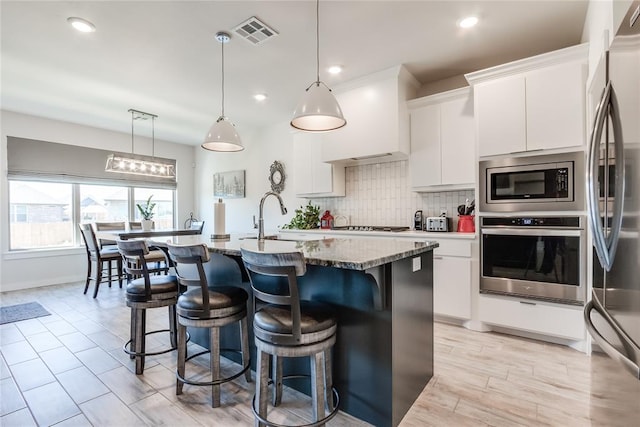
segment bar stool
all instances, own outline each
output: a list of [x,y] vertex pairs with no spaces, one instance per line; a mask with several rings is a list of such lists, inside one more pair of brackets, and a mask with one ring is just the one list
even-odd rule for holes
[[[124,262],[126,271],[129,277],[139,277],[136,279],[130,280],[126,287],[126,305],[131,308],[131,329],[130,340],[124,344],[123,349],[131,358],[136,360],[135,371],[137,375],[144,373],[145,356],[152,356],[166,353],[176,349],[177,345],[176,326],[176,304],[178,296],[178,278],[174,275],[150,275],[156,271],[149,268],[146,258],[150,251],[145,240],[117,240],[117,246]],[[146,332],[146,309],[168,306],[169,318],[169,329]],[[155,334],[169,331],[171,347],[153,352],[145,352],[146,335]]]
[[[176,380],[176,395],[182,394],[184,384],[212,387],[212,407],[220,407],[220,385],[239,377],[244,374],[247,382],[251,382],[250,361],[247,319],[247,304],[248,296],[246,290],[232,286],[213,286],[209,288],[203,264],[211,260],[208,249],[204,244],[185,246],[167,245],[180,285],[186,286],[188,290],[178,297],[177,308],[178,354]],[[220,328],[239,321],[242,359],[242,370],[222,379],[220,371],[220,352],[237,350],[220,348]],[[210,329],[210,349],[187,357],[186,336],[186,327],[206,328]],[[206,353],[210,353],[211,381],[196,381],[185,377],[186,361]],[[188,265],[195,265],[197,272],[197,278],[187,278]]]
[[[273,355],[273,380],[274,386],[273,405],[277,407],[281,403],[282,387],[282,380],[287,378],[282,376],[282,357],[311,357],[311,391],[314,422],[304,426],[317,426],[322,425],[334,417],[338,411],[339,396],[332,382],[331,350],[336,340],[337,323],[328,306],[318,302],[300,300],[298,289],[297,278],[306,274],[306,264],[301,252],[275,253],[255,252],[241,247],[242,258],[250,278],[254,301],[254,317],[253,326],[257,350],[256,391],[252,405],[257,425],[278,426],[267,420],[267,401],[269,358]],[[289,292],[275,293],[270,289],[279,288],[271,283],[268,290],[265,282],[259,280],[261,275],[288,279],[280,288]],[[328,412],[325,417],[325,398]],[[258,302],[262,303],[260,308],[256,307]],[[293,375],[288,378],[299,377],[301,375]]]

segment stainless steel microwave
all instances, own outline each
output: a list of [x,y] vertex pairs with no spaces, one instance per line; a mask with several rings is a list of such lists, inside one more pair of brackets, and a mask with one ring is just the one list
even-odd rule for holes
[[480,199],[479,208],[480,212],[562,211],[580,211],[585,209],[584,200],[585,175],[584,166],[584,152],[572,152],[568,153],[487,160],[479,162],[480,180]]

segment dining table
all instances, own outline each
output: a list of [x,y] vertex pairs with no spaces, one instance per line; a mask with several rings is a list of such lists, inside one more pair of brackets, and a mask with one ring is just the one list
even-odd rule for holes
[[118,239],[125,240],[139,238],[146,238],[151,239],[159,237],[176,236],[198,235],[202,233],[201,229],[168,228],[164,229],[156,229],[147,231],[138,229],[134,230],[122,229],[124,230],[110,230],[96,231],[96,238],[101,239],[114,240]]

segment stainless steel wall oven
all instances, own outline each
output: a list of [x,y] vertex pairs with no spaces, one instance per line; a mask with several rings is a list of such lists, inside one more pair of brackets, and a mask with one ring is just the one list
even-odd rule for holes
[[481,237],[481,266],[480,293],[493,293],[579,305],[584,303],[586,295],[585,276],[586,272],[585,263],[581,261],[586,259],[586,231],[583,216],[565,216],[545,217],[480,217]]

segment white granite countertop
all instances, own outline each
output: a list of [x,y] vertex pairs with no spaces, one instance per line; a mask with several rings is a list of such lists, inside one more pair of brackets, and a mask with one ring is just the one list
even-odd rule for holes
[[150,243],[160,245],[167,243],[182,245],[202,243],[206,244],[211,252],[234,256],[241,256],[240,248],[244,246],[248,249],[269,252],[284,252],[299,251],[303,253],[307,264],[335,267],[356,270],[363,270],[430,251],[439,246],[437,242],[427,241],[415,241],[408,239],[400,239],[370,238],[366,239],[350,238],[329,238],[313,240],[283,240],[284,236],[277,240],[266,240],[261,244],[251,235],[232,235],[228,241],[215,241],[206,236],[201,235],[191,236],[178,236],[152,239]]

